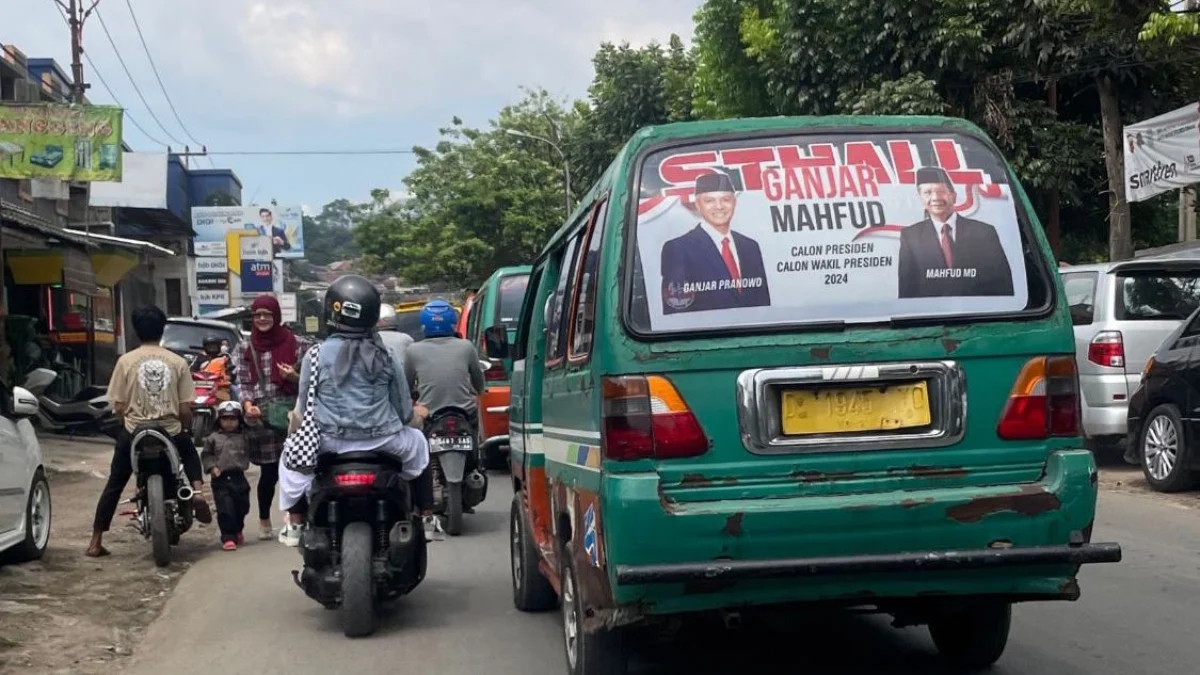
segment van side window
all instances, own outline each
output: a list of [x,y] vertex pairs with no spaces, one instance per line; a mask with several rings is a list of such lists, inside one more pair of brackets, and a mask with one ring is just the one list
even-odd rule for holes
[[1094,322],[1095,300],[1095,291],[1098,275],[1094,272],[1063,273],[1062,277],[1073,325],[1090,325]]
[[537,353],[532,341],[534,336],[540,335],[541,331],[533,331],[533,322],[536,300],[541,284],[543,272],[545,268],[544,265],[535,269],[531,275],[522,307],[517,327],[516,346],[516,352],[512,355],[514,360],[519,360],[527,358],[532,354]]
[[587,245],[584,253],[579,281],[579,289],[573,313],[574,318],[569,356],[570,360],[583,360],[589,356],[594,340],[595,309],[598,281],[597,277],[607,214],[607,199],[596,206]]
[[477,344],[480,342],[480,336],[479,327],[481,319],[482,310],[482,306],[481,302],[484,289],[482,287],[477,293],[473,301],[470,306],[466,330],[467,334],[462,337]]
[[576,256],[583,233],[582,230],[569,240],[564,249],[560,263],[558,281],[547,312],[548,321],[547,328],[547,367],[552,366],[561,361],[565,352],[567,332],[568,305],[573,295],[573,282],[576,277]]

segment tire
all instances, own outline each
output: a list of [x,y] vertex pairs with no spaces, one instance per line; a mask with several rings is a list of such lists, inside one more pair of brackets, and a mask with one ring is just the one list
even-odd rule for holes
[[510,560],[514,606],[521,612],[538,612],[553,609],[558,603],[558,598],[551,584],[540,572],[537,564],[540,559],[540,553],[528,527],[528,521],[521,506],[520,495],[515,495],[512,504],[510,518]]
[[562,608],[564,644],[568,670],[571,675],[628,675],[629,648],[628,629],[619,628],[588,633],[582,630],[584,614],[582,599],[578,592],[577,576],[570,555],[565,554],[561,572],[562,594]]
[[206,412],[194,415],[192,434],[197,447],[203,447],[203,443],[209,433],[209,416]]
[[2,556],[5,562],[22,563],[40,560],[44,555],[49,543],[52,511],[50,489],[43,471],[39,468],[35,473],[30,487],[25,514],[25,539]]
[[463,525],[463,488],[462,483],[450,483],[448,482],[446,486],[446,532],[452,536],[458,536],[462,533]]
[[1139,437],[1143,473],[1150,486],[1156,491],[1170,493],[1190,490],[1194,482],[1190,466],[1191,460],[1185,429],[1178,410],[1174,405],[1166,404],[1155,407],[1147,416]]
[[156,565],[162,568],[170,564],[171,556],[170,533],[168,527],[163,486],[163,479],[161,475],[150,475],[147,481],[147,501],[146,506],[149,517],[153,558]]
[[375,602],[375,593],[373,573],[373,537],[371,525],[361,522],[353,522],[345,528],[342,535],[341,564],[342,582],[342,601],[340,611],[340,618],[344,636],[352,638],[369,636],[376,631],[378,624]]
[[940,616],[929,624],[929,633],[941,657],[954,667],[968,671],[984,670],[993,665],[1002,655],[1007,645],[1011,624],[1011,604],[1006,602],[987,602],[973,605],[963,610]]

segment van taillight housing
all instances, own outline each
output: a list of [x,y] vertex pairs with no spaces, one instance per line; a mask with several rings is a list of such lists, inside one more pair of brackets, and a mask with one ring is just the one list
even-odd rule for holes
[[608,460],[625,461],[645,459],[673,459],[699,456],[708,451],[709,441],[698,421],[671,382],[661,375],[609,377],[602,380],[602,405],[603,421],[602,442],[603,456]]
[[489,360],[491,364],[489,368],[483,372],[486,381],[501,381],[505,380],[507,376],[507,372],[503,362],[496,360]]
[[1123,334],[1119,331],[1102,331],[1095,335],[1089,345],[1088,352],[1088,361],[1101,366],[1115,368],[1125,368],[1125,356],[1123,344]]
[[1031,358],[1021,370],[1014,385],[997,428],[998,437],[1007,440],[1029,440],[1078,436],[1080,432],[1081,414],[1077,367],[1073,356],[1051,356]]

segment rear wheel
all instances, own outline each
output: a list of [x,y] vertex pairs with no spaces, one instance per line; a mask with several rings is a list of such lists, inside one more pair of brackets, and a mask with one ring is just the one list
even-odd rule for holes
[[514,605],[519,611],[530,612],[544,611],[554,608],[558,600],[554,590],[547,579],[539,572],[538,565],[540,554],[531,533],[527,528],[527,521],[518,494],[513,499],[510,517],[510,535],[511,565]]
[[585,613],[574,566],[569,553],[564,550],[564,562],[561,575],[563,628],[564,632],[564,643],[568,668],[571,675],[626,675],[628,671],[628,655],[629,651],[628,630],[623,628],[603,629],[589,633],[583,629]]
[[940,655],[954,667],[971,671],[983,670],[994,664],[1002,655],[1006,647],[1011,625],[1011,604],[1004,602],[988,602],[971,605],[967,608],[938,616],[929,625],[930,635]]
[[462,483],[448,483],[446,487],[446,506],[447,522],[446,527],[447,533],[453,536],[459,536],[462,532],[463,520],[463,487]]
[[192,429],[194,441],[198,447],[202,447],[205,440],[209,433],[210,423],[208,413],[198,413],[194,415]]
[[1164,404],[1153,409],[1147,417],[1141,433],[1142,465],[1144,476],[1153,489],[1162,492],[1179,492],[1189,490],[1194,483],[1190,467],[1191,459],[1182,421],[1178,410],[1174,405]]
[[153,558],[157,566],[164,567],[169,565],[171,557],[171,546],[164,495],[163,480],[161,475],[156,474],[150,476],[147,481],[146,492],[146,507],[150,525]]
[[341,548],[342,598],[340,617],[344,635],[348,637],[363,637],[373,634],[377,628],[378,618],[375,609],[375,593],[372,569],[372,529],[367,523],[355,522],[347,526],[343,532]]

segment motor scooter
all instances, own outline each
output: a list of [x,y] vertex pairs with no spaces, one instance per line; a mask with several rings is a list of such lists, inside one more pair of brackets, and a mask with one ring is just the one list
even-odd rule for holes
[[434,484],[434,513],[438,515],[446,532],[454,537],[462,533],[463,514],[483,502],[487,495],[488,479],[479,455],[475,426],[467,412],[457,407],[444,407],[434,411],[425,422],[425,433],[429,443]]
[[64,400],[52,396],[48,393],[54,383],[60,379],[59,372],[46,368],[36,368],[27,374],[24,388],[38,398],[39,406],[35,422],[40,429],[50,432],[77,435],[101,433],[116,439],[121,427],[120,420],[116,416],[108,396],[107,386],[93,385],[84,387],[71,398]]
[[230,400],[231,396],[228,385],[220,381],[220,376],[202,371],[192,373],[194,388],[192,434],[198,448],[202,446],[205,439],[215,429],[216,407],[223,401]]
[[134,469],[137,493],[125,503],[137,503],[137,509],[132,514],[134,528],[151,542],[153,558],[157,566],[166,567],[171,561],[171,547],[178,544],[182,535],[190,529],[194,522],[193,502],[194,492],[187,477],[176,445],[165,429],[155,423],[139,426],[133,433],[130,446],[131,462]]

